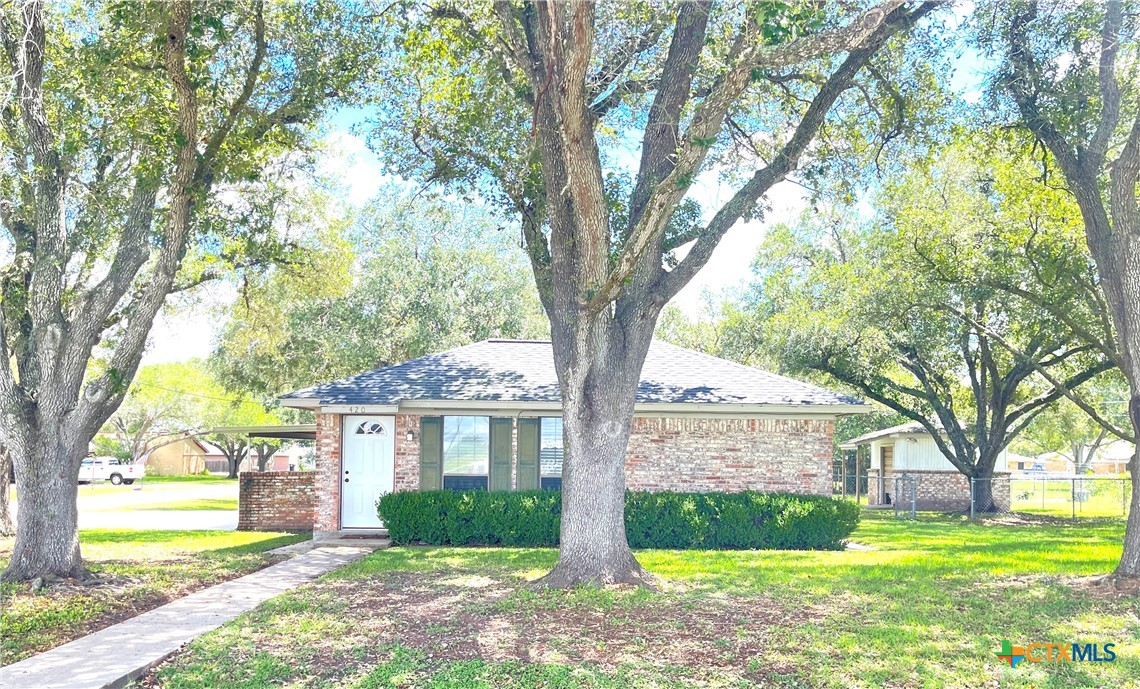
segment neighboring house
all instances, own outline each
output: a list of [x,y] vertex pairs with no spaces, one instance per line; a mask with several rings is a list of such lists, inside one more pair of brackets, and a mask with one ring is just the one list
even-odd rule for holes
[[1093,474],[1102,475],[1120,475],[1128,472],[1128,463],[1136,452],[1136,446],[1124,440],[1119,439],[1103,444],[1095,453],[1090,467]]
[[[283,447],[271,457],[264,471],[288,471],[299,470],[304,449],[298,446]],[[201,443],[206,449],[205,463],[207,471],[214,474],[227,474],[229,470],[228,461],[219,447],[203,440]],[[252,449],[249,454],[239,465],[238,472],[258,471],[257,462],[258,453]]]
[[[1098,448],[1083,474],[1090,473],[1096,475],[1114,476],[1128,473],[1128,463],[1135,452],[1135,446],[1126,441],[1117,439],[1103,444]],[[1046,473],[1071,476],[1075,473],[1074,462],[1068,455],[1057,452],[1046,452],[1028,460],[1015,462],[1010,458],[1010,470],[1034,470],[1029,467],[1040,465]]]
[[1006,460],[1007,467],[1011,473],[1016,472],[1024,472],[1033,474],[1050,473],[1072,473],[1072,462],[1060,457],[1054,461],[1047,461],[1039,457],[1023,455],[1007,451]]
[[206,461],[208,454],[208,449],[204,444],[192,437],[187,437],[176,441],[167,442],[146,452],[141,461],[147,465],[147,474],[163,476],[200,474],[206,471]]
[[[917,421],[872,432],[839,444],[840,449],[852,450],[867,444],[870,450],[870,465],[867,471],[868,482],[867,495],[869,505],[886,505],[898,500],[900,491],[906,491],[908,483],[898,479],[914,477],[916,508],[921,509],[944,510],[968,509],[970,501],[970,485],[968,479],[942,454],[930,433]],[[996,503],[1008,505],[1009,494],[1007,452],[1003,451],[998,457],[995,467],[994,495]]]
[[[445,489],[516,490],[560,487],[563,455],[560,393],[549,341],[487,340],[291,393],[280,400],[283,405],[316,412],[315,532],[320,536],[343,529],[380,527],[375,508],[377,497],[394,490]],[[830,495],[834,421],[838,416],[871,410],[859,400],[811,385],[661,342],[653,342],[643,368],[625,467],[627,487],[632,490],[714,491],[762,490]]]

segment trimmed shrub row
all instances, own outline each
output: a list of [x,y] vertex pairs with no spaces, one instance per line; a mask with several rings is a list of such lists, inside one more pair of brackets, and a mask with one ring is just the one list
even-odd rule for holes
[[[841,549],[860,519],[858,505],[821,496],[755,492],[717,493],[628,492],[626,496],[626,531],[631,548],[695,549]],[[558,546],[562,496],[558,490],[505,492],[439,490],[396,492],[381,497],[377,505],[379,517],[384,523],[394,544],[424,543],[434,545],[492,545],[538,547]]]

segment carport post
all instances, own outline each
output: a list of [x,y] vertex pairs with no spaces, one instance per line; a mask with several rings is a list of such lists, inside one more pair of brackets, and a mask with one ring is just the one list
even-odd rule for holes
[[856,504],[860,504],[860,483],[859,479],[860,457],[858,448],[856,448],[855,453],[855,500]]
[[974,483],[975,479],[972,477],[969,478],[970,486],[970,521],[974,520],[975,516],[975,494]]

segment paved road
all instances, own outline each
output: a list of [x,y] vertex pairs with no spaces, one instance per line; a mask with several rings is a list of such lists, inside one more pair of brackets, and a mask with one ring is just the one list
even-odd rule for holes
[[238,522],[237,510],[224,511],[204,510],[126,510],[118,511],[108,510],[106,511],[81,511],[79,517],[79,529],[128,529],[151,530],[235,530]]
[[[79,525],[81,529],[198,530],[234,530],[237,526],[238,516],[236,510],[162,510],[161,504],[200,500],[236,499],[238,494],[238,482],[196,484],[192,482],[147,484],[113,486],[106,484],[80,486],[78,495]],[[12,513],[16,514],[16,499],[12,499]]]

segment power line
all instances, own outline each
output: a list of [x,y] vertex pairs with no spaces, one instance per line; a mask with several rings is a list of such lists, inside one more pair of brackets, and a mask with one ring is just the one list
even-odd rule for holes
[[134,384],[154,389],[175,393],[181,395],[188,396],[217,401],[228,402],[233,404],[248,405],[255,406],[264,409],[266,408],[264,404],[255,401],[230,398],[226,398],[195,393],[137,381]]

